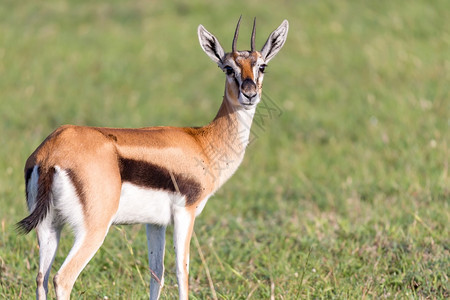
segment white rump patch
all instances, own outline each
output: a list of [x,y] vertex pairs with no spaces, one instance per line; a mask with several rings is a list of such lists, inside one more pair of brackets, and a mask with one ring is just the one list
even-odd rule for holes
[[74,230],[76,234],[82,229],[84,230],[84,217],[83,208],[80,200],[77,194],[75,187],[72,182],[66,171],[62,169],[58,166],[55,166],[55,173],[53,181],[52,189],[53,195],[53,205],[57,212],[62,218],[64,222],[68,223]]

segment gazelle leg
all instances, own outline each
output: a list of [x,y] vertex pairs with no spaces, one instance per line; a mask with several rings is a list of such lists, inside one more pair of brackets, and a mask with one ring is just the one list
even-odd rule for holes
[[189,251],[190,241],[194,224],[195,214],[183,207],[176,207],[174,210],[174,243],[176,258],[176,271],[179,290],[179,299],[188,299],[188,290],[189,286],[188,282],[189,268]]
[[70,299],[70,294],[76,279],[82,270],[100,247],[102,244],[109,228],[111,222],[108,222],[103,224],[89,227],[75,229],[75,241],[73,246],[62,266],[54,278],[54,283],[57,299]]
[[[64,170],[57,166],[53,183],[53,194],[55,207],[64,222],[72,227],[74,234],[74,244],[63,264],[55,276],[53,281],[57,299],[70,299],[70,293],[77,277],[102,244],[112,222],[113,217],[117,211],[120,194],[120,182],[113,175],[118,173],[117,170],[109,170],[101,165],[89,166],[97,172],[85,172],[82,177],[77,173]],[[96,185],[94,178],[102,170],[102,185]],[[108,177],[107,174],[113,174]]]
[[36,294],[36,299],[46,299],[48,291],[48,281],[53,261],[55,257],[59,242],[61,230],[61,226],[52,224],[52,219],[49,215],[44,221],[40,223],[36,229],[38,238],[39,248],[39,269],[38,274],[36,280],[37,285]]
[[151,274],[150,285],[150,300],[158,299],[160,295],[161,289],[164,284],[164,263],[165,241],[166,226],[162,226],[151,224],[146,224],[147,234],[148,250],[149,262],[149,266]]

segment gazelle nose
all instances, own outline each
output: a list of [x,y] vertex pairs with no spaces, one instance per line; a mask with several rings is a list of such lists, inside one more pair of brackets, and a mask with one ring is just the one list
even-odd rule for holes
[[248,94],[243,92],[242,94],[246,97],[246,98],[251,99],[256,96],[256,93],[254,92],[250,94]]
[[244,96],[249,99],[251,99],[256,96],[256,84],[251,79],[247,78],[242,83],[241,87],[241,91]]

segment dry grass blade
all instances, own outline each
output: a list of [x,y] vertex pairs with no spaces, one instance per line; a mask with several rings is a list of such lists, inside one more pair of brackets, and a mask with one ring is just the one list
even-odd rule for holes
[[126,244],[131,256],[133,257],[133,261],[135,266],[136,271],[137,271],[142,284],[142,285],[146,287],[146,284],[140,271],[135,258],[134,252],[131,246],[131,242],[128,239],[126,233],[124,229],[120,227],[116,227],[116,228],[123,236],[126,242]]
[[200,247],[200,245],[196,236],[195,232],[193,232],[193,236],[196,247],[200,257],[203,265],[205,269],[207,277],[212,295],[213,299],[217,300],[218,299],[210,273],[209,268],[207,264],[202,251]]
[[270,298],[271,300],[275,300],[275,284],[272,277],[270,277],[270,290],[271,294]]
[[256,291],[259,286],[259,284],[255,285],[249,293],[246,298],[247,300],[250,299],[251,299],[251,297],[255,291]]
[[312,250],[312,246],[311,246],[308,253],[305,263],[305,265],[302,271],[302,274],[300,278],[300,285],[298,291],[298,295],[297,295],[300,299],[300,294],[302,290],[304,277],[306,270],[307,270],[310,257]]
[[163,286],[160,279],[156,274],[151,268],[149,268],[151,275],[158,283],[160,286],[160,287],[164,287]]

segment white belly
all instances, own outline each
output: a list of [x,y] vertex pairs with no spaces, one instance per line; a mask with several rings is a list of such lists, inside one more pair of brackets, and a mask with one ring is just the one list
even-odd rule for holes
[[161,190],[157,190],[144,188],[125,182],[122,185],[119,207],[117,212],[113,220],[114,224],[148,223],[162,225],[167,225],[171,222],[173,205],[180,205],[184,206],[185,200],[183,196]]

